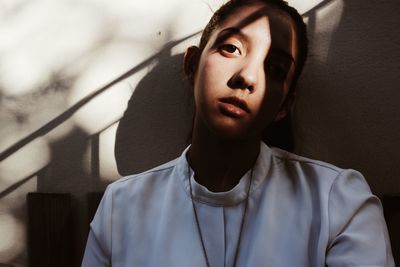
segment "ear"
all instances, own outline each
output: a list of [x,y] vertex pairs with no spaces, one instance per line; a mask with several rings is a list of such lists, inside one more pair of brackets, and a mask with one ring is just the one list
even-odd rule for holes
[[279,111],[276,116],[274,121],[276,122],[281,120],[287,116],[292,110],[295,102],[296,97],[295,93],[290,93],[286,98]]
[[190,46],[186,51],[184,55],[184,71],[187,77],[192,84],[194,81],[195,74],[198,66],[201,52],[199,48],[196,46]]

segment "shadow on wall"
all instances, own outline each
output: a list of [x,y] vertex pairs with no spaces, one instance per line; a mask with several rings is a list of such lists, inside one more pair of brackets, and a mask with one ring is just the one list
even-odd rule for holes
[[189,143],[194,107],[192,92],[192,87],[183,72],[183,54],[178,54],[171,57],[167,51],[159,57],[157,66],[141,80],[133,93],[123,117],[120,121],[116,137],[115,154],[119,173],[123,175],[128,175],[144,171],[173,159],[177,157]]
[[[396,147],[400,147],[398,136],[400,129],[400,110],[398,106],[400,77],[399,72],[400,41],[398,13],[400,9],[400,2],[396,0],[381,1],[375,0],[365,2],[361,5],[358,1],[342,1],[342,17],[328,39],[324,30],[311,32],[311,53],[308,65],[301,81],[295,121],[299,133],[297,145],[299,153],[333,163],[343,167],[350,167],[360,170],[366,177],[373,192],[381,196],[386,193],[400,192],[400,184],[396,179],[400,174],[400,168],[395,159],[398,158]],[[327,1],[332,3],[341,1]]]

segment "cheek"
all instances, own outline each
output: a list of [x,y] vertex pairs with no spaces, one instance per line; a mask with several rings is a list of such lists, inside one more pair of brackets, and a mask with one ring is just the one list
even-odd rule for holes
[[203,79],[208,82],[211,83],[215,83],[220,82],[224,80],[229,76],[228,71],[230,67],[229,61],[221,57],[216,54],[212,54],[214,55],[211,55],[204,61],[203,66]]
[[214,96],[220,94],[228,80],[228,72],[226,71],[227,67],[221,60],[216,57],[209,56],[207,59],[200,61],[199,68],[196,74],[195,81],[195,93],[199,98],[201,95],[209,97]]
[[210,92],[210,88],[213,88],[210,84],[208,72],[206,68],[201,68],[197,73],[195,80],[194,87],[194,96],[196,108],[199,111],[203,109],[210,100],[212,97],[212,92]]
[[269,118],[270,117],[274,117],[276,115],[275,113],[279,110],[281,99],[281,94],[280,94],[276,91],[274,92],[267,92],[267,94],[264,98],[260,105],[260,114],[264,115],[262,116],[267,116],[264,114],[270,114]]
[[278,81],[271,78],[267,80],[267,101],[275,103],[280,107],[285,100],[285,99],[288,94],[291,83],[293,76],[293,72],[294,71],[290,70],[287,75],[285,81]]
[[266,89],[263,94],[264,95],[259,96],[260,98],[258,117],[261,120],[265,121],[265,125],[271,123],[275,118],[280,110],[283,103],[287,95],[287,87],[286,83],[284,84],[270,81],[266,83]]
[[284,83],[275,81],[267,77],[267,81],[263,80],[265,81],[263,85],[262,85],[265,90],[260,90],[260,94],[257,99],[260,99],[260,106],[264,107],[271,107],[268,109],[272,109],[276,106],[280,107],[279,106],[283,103],[288,91],[288,84],[289,83],[285,82]]

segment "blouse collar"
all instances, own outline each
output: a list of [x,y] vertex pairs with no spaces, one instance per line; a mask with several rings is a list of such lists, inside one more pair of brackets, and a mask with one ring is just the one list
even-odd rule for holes
[[184,189],[190,198],[190,184],[191,182],[193,199],[206,204],[214,206],[233,206],[239,204],[247,198],[248,187],[252,176],[251,187],[249,191],[250,196],[266,178],[271,164],[271,150],[267,145],[262,142],[260,144],[260,152],[256,161],[253,167],[253,174],[251,175],[252,169],[248,170],[241,178],[238,184],[229,191],[221,192],[214,192],[210,191],[204,186],[198,183],[194,178],[194,172],[189,165],[187,161],[186,155],[190,147],[187,147],[179,158],[176,166],[177,176],[180,177],[183,184]]

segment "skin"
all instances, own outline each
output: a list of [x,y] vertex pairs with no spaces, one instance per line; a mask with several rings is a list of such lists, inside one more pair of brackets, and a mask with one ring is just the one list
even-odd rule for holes
[[273,121],[281,119],[287,114],[290,107],[282,104],[293,102],[285,100],[289,90],[295,68],[295,60],[297,56],[296,35],[293,23],[288,15],[276,8],[259,2],[254,3],[238,8],[215,29],[203,51],[196,47],[190,47],[185,54],[185,69],[186,73],[193,83],[196,108],[192,139],[192,145],[187,156],[190,165],[195,172],[195,180],[214,192],[226,191],[233,188],[244,174],[255,164],[259,151],[262,131]]

